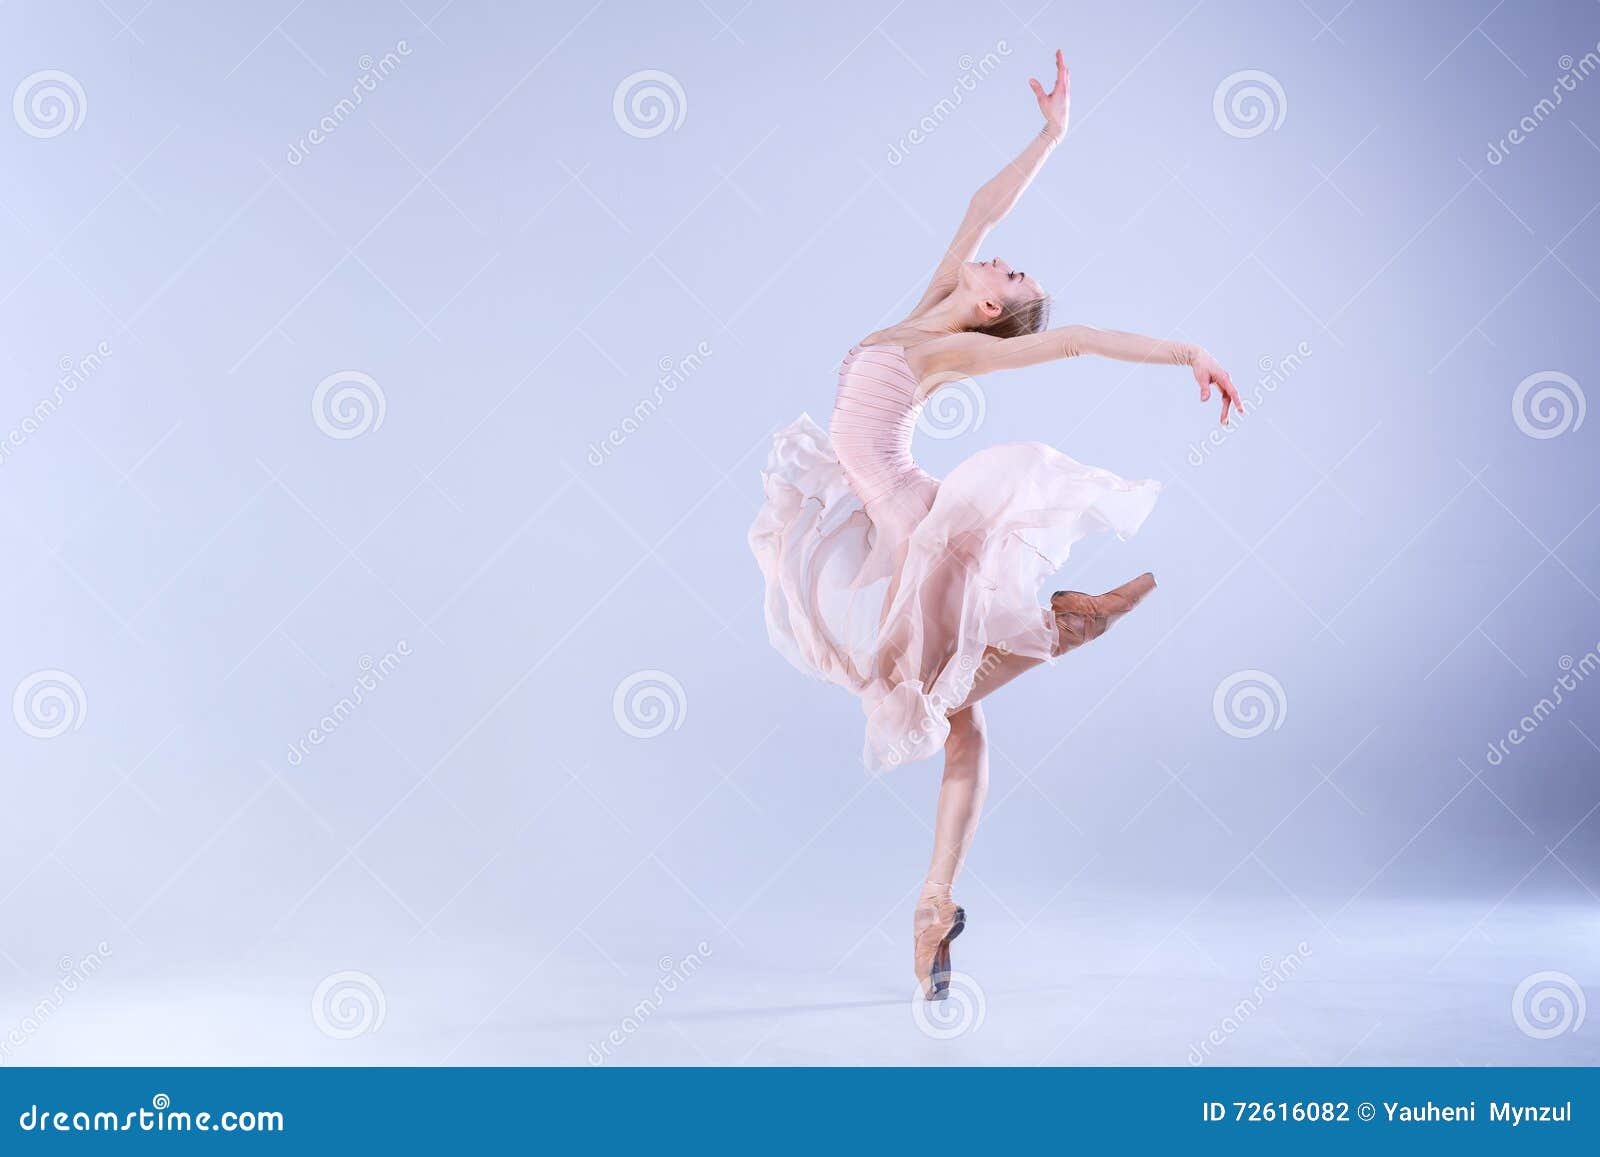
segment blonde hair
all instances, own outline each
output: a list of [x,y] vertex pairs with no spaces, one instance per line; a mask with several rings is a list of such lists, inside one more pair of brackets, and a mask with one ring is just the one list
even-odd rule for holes
[[974,331],[1001,338],[1019,337],[1040,332],[1049,327],[1050,301],[1047,296],[1032,299],[1007,303],[999,317],[987,325],[976,327]]

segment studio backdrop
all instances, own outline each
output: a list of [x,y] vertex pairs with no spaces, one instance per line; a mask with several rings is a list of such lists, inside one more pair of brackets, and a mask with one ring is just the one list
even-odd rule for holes
[[[1600,1051],[1583,1009],[1600,980],[1600,552],[1594,323],[1600,286],[1600,11],[1589,4],[1147,1],[1125,5],[493,3],[238,4],[20,1],[0,7],[0,78],[14,97],[0,142],[0,503],[7,607],[0,735],[0,1029],[5,1063],[1497,1063],[1595,1063]],[[760,575],[746,543],[773,432],[805,411],[825,426],[844,352],[911,309],[973,192],[1039,129],[1028,77],[1049,77],[1058,45],[1072,68],[1072,125],[1048,167],[987,246],[1050,290],[1055,319],[1203,343],[1233,374],[1247,409],[1223,428],[1184,370],[1081,359],[950,384],[919,417],[917,457],[935,475],[989,444],[1036,440],[1163,489],[1138,536],[1084,541],[1052,587],[1099,592],[1150,569],[1160,586],[1111,636],[1011,685],[988,702],[993,788],[965,876],[960,998],[935,1016],[914,1002],[908,924],[927,854],[940,759],[867,774],[858,702],[796,671],[768,644]]]

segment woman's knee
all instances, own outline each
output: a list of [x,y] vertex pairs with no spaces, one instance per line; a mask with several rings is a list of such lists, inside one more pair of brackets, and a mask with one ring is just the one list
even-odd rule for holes
[[946,745],[953,745],[957,747],[980,746],[986,742],[986,722],[981,706],[975,704],[949,716],[950,732]]

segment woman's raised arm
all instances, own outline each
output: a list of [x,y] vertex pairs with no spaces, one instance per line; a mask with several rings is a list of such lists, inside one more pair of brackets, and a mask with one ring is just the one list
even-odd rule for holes
[[1222,397],[1221,423],[1226,424],[1231,410],[1243,411],[1239,396],[1228,374],[1208,351],[1198,345],[1081,325],[1069,325],[1015,338],[998,338],[975,332],[965,332],[929,340],[915,348],[913,368],[922,379],[948,379],[953,376],[971,376],[1040,364],[1059,359],[1090,355],[1131,362],[1189,366],[1199,386],[1201,402],[1210,401],[1213,385]]
[[955,285],[959,266],[974,258],[987,235],[1013,208],[1066,131],[1070,106],[1070,77],[1060,50],[1056,53],[1057,74],[1054,87],[1047,93],[1037,79],[1029,80],[1046,123],[1043,128],[1017,156],[975,193],[957,232],[940,263],[928,288],[911,315],[916,316],[948,295]]

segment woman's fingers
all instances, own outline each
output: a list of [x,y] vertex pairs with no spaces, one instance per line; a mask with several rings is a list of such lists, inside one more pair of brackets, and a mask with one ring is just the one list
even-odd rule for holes
[[1242,403],[1238,393],[1229,376],[1223,370],[1216,381],[1223,396],[1222,424],[1226,425],[1231,411],[1235,413],[1242,413]]
[[1229,374],[1213,360],[1208,357],[1193,366],[1194,375],[1200,387],[1200,399],[1203,403],[1211,400],[1213,384],[1222,398],[1221,421],[1225,426],[1232,414],[1243,414],[1242,400]]
[[1040,82],[1033,78],[1028,79],[1030,86],[1038,99],[1042,102],[1053,101],[1065,93],[1068,82],[1068,75],[1062,52],[1058,49],[1055,56],[1056,68],[1056,74],[1054,84],[1051,90],[1047,93]]
[[1226,426],[1231,416],[1244,413],[1242,401],[1229,373],[1208,354],[1202,351],[1190,366],[1200,389],[1200,400],[1204,403],[1210,401],[1212,394],[1212,386],[1216,387],[1221,399],[1221,423]]

